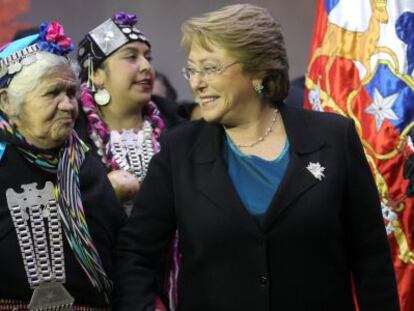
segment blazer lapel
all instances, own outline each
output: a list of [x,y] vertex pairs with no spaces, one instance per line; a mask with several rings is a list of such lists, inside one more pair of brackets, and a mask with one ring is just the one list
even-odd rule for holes
[[191,153],[191,157],[195,174],[194,179],[196,188],[221,211],[227,214],[231,219],[245,230],[256,236],[260,236],[262,233],[259,225],[249,213],[243,205],[237,193],[227,172],[227,169],[223,159],[223,142],[224,132],[221,126],[206,123]]
[[307,118],[304,116],[310,112],[299,109],[292,108],[282,105],[280,109],[290,146],[290,161],[286,172],[262,222],[262,226],[265,231],[268,231],[273,223],[295,200],[319,182],[306,167],[311,163],[320,163],[323,167],[323,148],[325,143],[320,139],[318,134],[315,129],[308,125]]

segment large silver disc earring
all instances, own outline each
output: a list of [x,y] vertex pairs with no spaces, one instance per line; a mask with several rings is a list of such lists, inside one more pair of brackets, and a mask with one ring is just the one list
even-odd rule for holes
[[111,98],[109,91],[104,88],[100,89],[94,94],[94,99],[97,104],[101,106],[104,106],[108,104]]

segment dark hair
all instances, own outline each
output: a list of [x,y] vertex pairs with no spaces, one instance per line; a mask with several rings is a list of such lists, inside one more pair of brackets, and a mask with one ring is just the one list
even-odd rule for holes
[[305,80],[305,76],[300,76],[290,81],[290,86],[291,84],[289,95],[285,100],[285,103],[288,105],[303,108],[304,102]]
[[161,82],[164,86],[166,90],[166,95],[165,97],[170,100],[175,102],[177,99],[177,93],[175,89],[169,80],[166,75],[160,72],[156,71],[155,76],[155,80],[157,80]]
[[191,120],[193,110],[197,107],[198,104],[194,102],[188,101],[184,101],[180,102],[177,108],[177,114],[181,117],[187,120]]

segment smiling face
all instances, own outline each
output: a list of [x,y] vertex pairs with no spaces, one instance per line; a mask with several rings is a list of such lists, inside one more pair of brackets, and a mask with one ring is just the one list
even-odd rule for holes
[[78,104],[76,99],[77,87],[77,83],[76,78],[68,65],[58,66],[53,72],[44,76],[33,90],[26,94],[23,102],[21,111],[18,116],[11,119],[28,142],[39,148],[46,149],[56,148],[62,145],[72,132],[78,113]]
[[95,73],[94,80],[98,87],[103,87],[107,89],[111,95],[111,103],[116,103],[114,109],[124,109],[129,110],[147,103],[150,99],[153,86],[154,76],[154,70],[151,64],[151,51],[147,44],[137,41],[125,45],[105,60],[104,64],[104,68],[97,69]]
[[[237,125],[248,119],[252,109],[256,109],[260,102],[256,97],[253,86],[253,79],[250,75],[243,73],[241,64],[224,49],[215,45],[211,45],[211,51],[205,49],[198,44],[193,43],[190,50],[188,60],[188,70],[195,72],[190,80],[190,85],[196,100],[199,103],[202,116],[208,122],[217,122],[225,125],[232,126]],[[214,73],[219,68],[223,68],[222,70]],[[214,72],[209,74],[207,72]]]

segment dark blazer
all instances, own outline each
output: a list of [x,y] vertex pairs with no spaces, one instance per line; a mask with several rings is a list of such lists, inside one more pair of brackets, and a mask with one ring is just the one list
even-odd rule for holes
[[[233,186],[223,159],[223,127],[201,121],[188,123],[166,134],[160,153],[153,158],[149,172],[136,200],[136,205],[127,225],[120,233],[117,249],[115,287],[115,310],[151,310],[156,290],[153,269],[155,262],[177,228],[179,235],[179,248],[182,253],[182,263],[179,278],[179,310],[184,311],[261,311],[269,310],[286,311],[325,310],[329,311],[354,310],[352,283],[353,278],[361,311],[399,310],[396,283],[376,187],[352,121],[339,116],[283,106],[280,109],[290,144],[290,161],[285,175],[262,222],[258,224],[244,207]],[[306,167],[311,163],[318,163],[325,168],[324,176],[320,181],[312,175]]]

